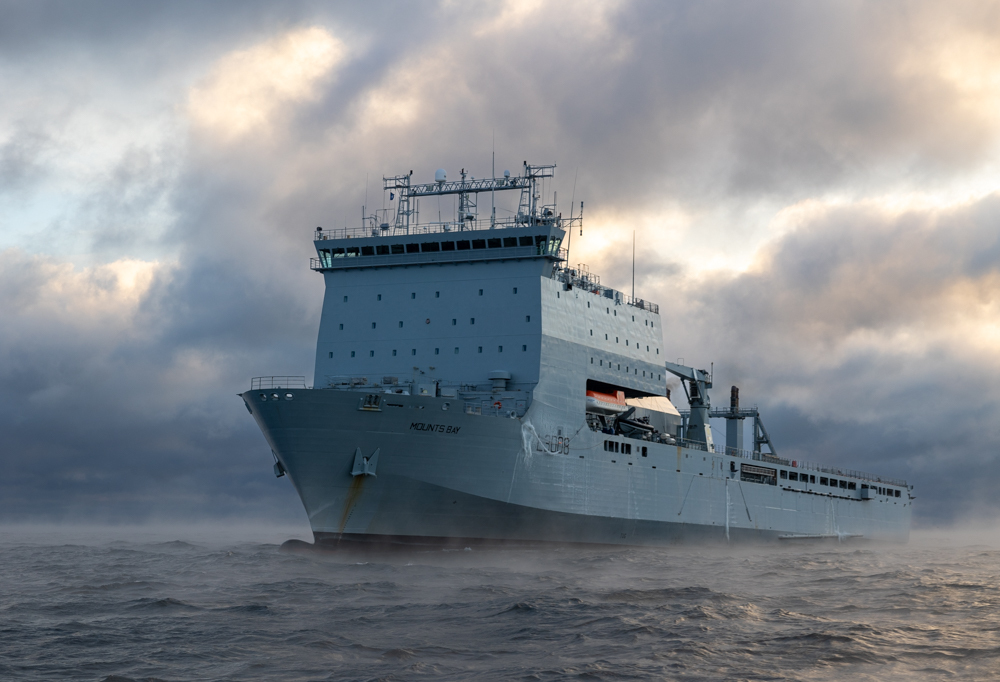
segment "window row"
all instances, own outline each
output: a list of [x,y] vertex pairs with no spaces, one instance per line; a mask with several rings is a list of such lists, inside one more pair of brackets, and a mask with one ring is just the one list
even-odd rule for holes
[[[613,363],[609,361],[605,366],[603,359],[599,359],[597,364],[602,367],[606,366],[610,369],[614,366],[617,371],[622,371],[620,363]],[[639,371],[636,367],[631,369],[626,365],[624,372],[627,373],[632,372],[635,376],[639,376]],[[647,377],[647,370],[642,370],[642,377]],[[590,364],[595,365],[595,358],[591,357],[590,360]],[[657,380],[662,380],[662,374],[657,374]],[[648,378],[652,378],[654,374],[650,371],[648,374]]]
[[[634,347],[638,349],[641,348],[641,344],[637,343],[630,345],[629,339],[626,339],[625,342],[626,347]],[[589,329],[589,335],[594,337],[593,329]],[[609,334],[605,333],[604,335],[606,341],[609,341]],[[620,343],[619,339],[620,338],[616,336],[615,344]],[[650,351],[649,345],[646,345],[646,352]],[[656,354],[660,354],[658,348],[656,350]]]
[[887,496],[888,497],[894,497],[898,498],[901,497],[901,492],[899,489],[895,489],[884,487],[863,485],[862,488],[870,488],[870,490],[876,491],[878,494]]
[[617,453],[621,452],[623,454],[631,454],[631,443],[623,443],[613,440],[604,440],[604,451]]
[[526,247],[534,247],[536,255],[557,254],[561,243],[560,239],[543,236],[521,236],[519,237],[496,237],[492,238],[384,244],[369,245],[354,247],[338,247],[319,249],[320,262],[324,265],[329,265],[332,259],[336,258],[445,252]]
[[[410,292],[410,300],[417,300],[417,292]],[[441,298],[441,291],[434,291],[434,298]],[[349,295],[343,295],[343,302],[345,303],[349,302]],[[477,290],[479,296],[484,296],[484,289],[481,288]],[[376,295],[376,301],[382,301],[382,294],[380,293]],[[512,293],[516,295],[519,292],[517,287],[512,287]]]
[[[436,346],[433,350],[433,355],[441,355],[441,348]],[[368,357],[374,358],[376,355],[375,350],[368,350]],[[521,344],[521,352],[527,352],[528,348],[527,344]],[[397,348],[390,351],[392,357],[396,357],[398,354]],[[357,351],[351,350],[350,354],[351,359],[357,357]],[[504,346],[500,345],[496,347],[498,353],[504,352]],[[453,354],[460,354],[460,347],[453,347]],[[484,353],[484,347],[482,346],[477,346],[477,353]],[[334,351],[328,351],[328,359],[334,359]],[[416,347],[411,350],[411,355],[414,356],[418,355]]]

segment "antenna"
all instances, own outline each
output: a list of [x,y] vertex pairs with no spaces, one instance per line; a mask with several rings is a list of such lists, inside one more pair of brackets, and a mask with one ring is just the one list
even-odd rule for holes
[[633,231],[633,238],[632,261],[632,300],[634,304],[635,298],[635,231]]
[[[492,154],[491,173],[491,177],[495,184],[496,175],[495,172],[495,128],[492,134]],[[495,227],[496,210],[495,209],[495,186],[491,191],[491,230]]]

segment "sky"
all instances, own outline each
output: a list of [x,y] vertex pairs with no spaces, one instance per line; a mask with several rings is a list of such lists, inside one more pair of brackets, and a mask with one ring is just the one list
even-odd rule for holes
[[980,2],[575,2],[495,2],[264,3],[0,2],[0,467],[0,521],[134,523],[196,519],[298,523],[306,519],[288,479],[274,479],[268,447],[237,396],[256,375],[311,375],[324,283],[308,266],[314,227],[356,226],[364,203],[378,208],[380,177],[414,171],[415,182],[431,181],[436,168],[484,176],[529,163],[556,163],[560,210],[569,214],[571,197],[586,204],[583,235],[573,234],[571,263],[585,263],[608,285],[631,290],[633,232],[636,239],[635,294],[660,304],[667,356],[715,370],[714,403],[725,404],[730,384],[740,385],[743,404],[757,403],[780,455],[905,478],[916,487],[915,528],[1000,518],[1000,141],[1000,4]]

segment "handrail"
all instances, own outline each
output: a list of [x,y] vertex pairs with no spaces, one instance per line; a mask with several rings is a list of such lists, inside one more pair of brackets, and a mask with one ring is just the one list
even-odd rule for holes
[[556,254],[540,253],[536,246],[504,247],[499,248],[455,251],[445,251],[380,255],[368,255],[354,254],[323,259],[310,257],[310,269],[317,271],[330,269],[400,265],[417,263],[504,260],[530,258],[552,258],[561,261],[566,259],[566,249],[560,249]]
[[267,376],[263,377],[255,377],[251,379],[251,390],[265,390],[287,388],[297,388],[302,389],[307,388],[304,376]]
[[423,223],[419,225],[412,225],[408,228],[397,228],[393,225],[377,226],[348,227],[317,230],[315,239],[320,240],[399,236],[445,233],[458,233],[496,229],[502,229],[536,227],[546,227],[551,224],[561,227],[563,223],[568,223],[569,219],[553,218],[549,223],[541,222],[534,224],[513,217],[493,220],[487,219],[464,221],[445,221],[434,223]]
[[[908,487],[905,480],[870,473],[857,470],[825,466],[801,460],[790,460],[755,451],[738,450],[719,445],[713,444],[712,452],[746,459],[823,473],[849,478],[904,487]],[[677,439],[677,444],[690,449],[709,451],[706,443],[684,439]]]

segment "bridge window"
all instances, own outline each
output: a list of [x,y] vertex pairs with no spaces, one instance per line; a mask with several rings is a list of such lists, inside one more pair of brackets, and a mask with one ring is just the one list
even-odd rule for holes
[[421,252],[437,252],[440,250],[440,246],[438,242],[425,242],[421,244]]
[[440,298],[440,291],[435,291],[435,298]]
[[360,248],[358,247],[348,247],[346,250],[347,255],[350,256],[358,256],[360,252]]
[[479,288],[478,293],[479,296],[483,296],[484,290]]
[[901,491],[899,490],[895,490],[894,492],[894,496],[897,497],[901,497]]
[[839,487],[842,489],[848,489],[848,482],[845,480],[840,480],[839,483]]
[[814,484],[816,483],[816,479],[815,475],[810,475],[809,478],[809,483]]
[[350,354],[353,359],[355,356],[355,351],[351,351]]
[[376,328],[376,324],[374,321],[372,324],[372,329],[375,329]]
[[641,456],[643,457],[647,457],[647,448],[646,446],[642,446],[641,449]]
[[517,287],[514,287],[513,290],[513,294],[517,295],[518,291]]
[[526,317],[526,322],[530,322],[530,315],[529,315],[527,316]]
[[374,350],[370,350],[370,357],[374,357]]
[[420,243],[407,243],[406,246],[406,253],[418,253],[420,249]]
[[503,247],[518,247],[518,241],[516,237],[504,237],[503,240]]
[[381,294],[377,294],[377,301],[381,301],[382,300],[382,296]]
[[459,354],[459,347],[455,347],[454,350],[454,354]]
[[486,241],[490,249],[497,248],[502,248],[501,238],[491,238]]
[[475,323],[475,318],[473,317],[474,318],[470,318],[470,325],[474,325]]
[[401,328],[403,327],[403,321],[399,321],[398,323],[398,327]]
[[829,482],[827,478],[825,477],[821,477],[820,480],[820,485],[828,485]]
[[416,349],[411,349],[411,355],[414,356],[416,355]]
[[501,353],[503,352],[503,346],[501,345],[499,346],[498,347],[498,352]]
[[837,487],[838,483],[839,482],[835,479],[830,478],[829,485],[832,487]]
[[343,302],[348,302],[348,296],[345,295],[343,298]]
[[376,245],[376,255],[390,255],[389,245]]
[[798,479],[798,473],[796,472],[788,472],[788,479],[791,481],[797,481]]
[[470,250],[470,242],[467,240],[460,240],[456,242],[457,250]]
[[361,249],[361,255],[370,256],[375,255],[374,246],[362,246]]
[[397,356],[397,351],[398,350],[394,349],[392,351],[392,356],[395,357]]
[[450,241],[441,242],[441,251],[455,251],[455,243]]
[[341,323],[339,325],[339,330],[343,330],[344,329],[344,325],[345,324]]
[[452,325],[455,326],[457,325],[457,320],[458,319],[454,318],[452,320]]
[[472,242],[472,249],[486,249],[486,240],[482,239],[473,239]]
[[527,345],[525,344],[526,345],[522,345],[522,351],[525,352],[527,351]]
[[404,244],[391,244],[390,247],[391,254],[402,254],[405,252],[405,248]]
[[784,479],[788,479],[788,474],[787,470],[780,470],[780,478]]
[[332,359],[333,357],[333,353],[331,350],[329,353],[329,358]]
[[437,355],[439,355],[440,348],[435,348],[434,350],[434,354]]
[[520,246],[533,246],[533,240],[531,236],[521,236],[519,239]]
[[847,487],[851,490],[855,490],[856,488],[856,482],[852,482],[849,482]]
[[478,353],[482,354],[481,353],[483,352],[483,348],[484,347],[480,346],[478,348]]
[[411,292],[411,299],[415,299],[416,297],[416,296],[415,292]]

